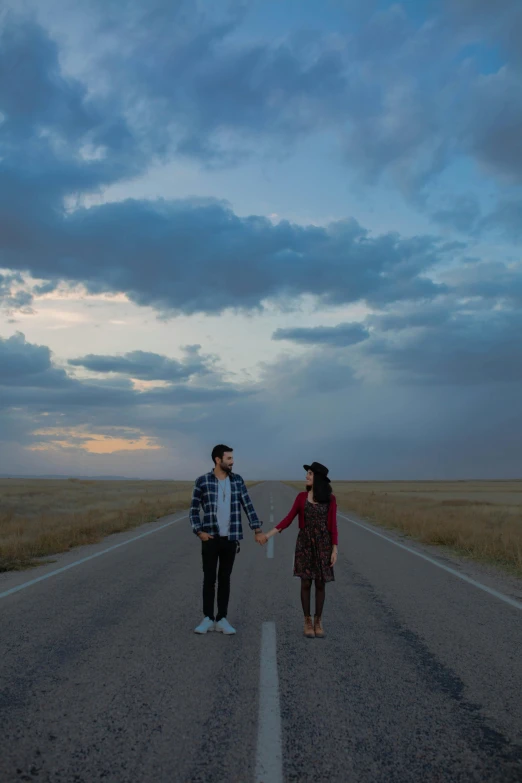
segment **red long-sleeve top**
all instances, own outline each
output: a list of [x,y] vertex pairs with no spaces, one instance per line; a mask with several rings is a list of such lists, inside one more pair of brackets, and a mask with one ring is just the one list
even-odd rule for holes
[[[276,528],[281,531],[289,526],[297,515],[299,515],[299,528],[304,528],[304,511],[308,493],[305,491],[298,494],[290,511],[281,522],[276,525]],[[335,497],[332,493],[330,499],[327,522],[328,529],[331,535],[332,545],[338,545],[337,516],[337,506]]]

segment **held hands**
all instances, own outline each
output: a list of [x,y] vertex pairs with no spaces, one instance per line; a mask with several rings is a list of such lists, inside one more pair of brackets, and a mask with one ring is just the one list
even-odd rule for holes
[[268,536],[264,533],[261,531],[256,531],[255,534],[255,541],[261,545],[262,545],[266,544],[268,540]]

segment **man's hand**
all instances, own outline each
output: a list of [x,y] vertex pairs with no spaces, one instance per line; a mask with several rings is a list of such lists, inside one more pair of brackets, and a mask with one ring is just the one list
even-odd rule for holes
[[213,538],[213,536],[203,531],[199,531],[197,535],[203,542],[214,539]]
[[332,551],[330,565],[333,566],[334,566],[337,561],[337,546],[333,546]]

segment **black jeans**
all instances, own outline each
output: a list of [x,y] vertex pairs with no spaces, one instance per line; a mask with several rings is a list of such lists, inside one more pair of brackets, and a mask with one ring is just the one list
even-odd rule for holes
[[[227,616],[230,588],[230,578],[236,554],[236,541],[230,541],[227,537],[217,536],[202,543],[202,557],[204,577],[203,586],[203,612],[205,616],[218,621]],[[217,597],[218,614],[215,618],[214,613],[216,573],[218,582]]]

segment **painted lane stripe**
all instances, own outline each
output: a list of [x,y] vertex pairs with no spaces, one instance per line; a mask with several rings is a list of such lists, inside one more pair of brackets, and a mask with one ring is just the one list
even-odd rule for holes
[[260,671],[259,706],[258,733],[256,764],[256,783],[283,783],[282,741],[276,639],[276,627],[274,622],[263,622],[262,628]]
[[80,559],[60,568],[56,569],[41,576],[23,583],[1,593],[0,594],[0,599],[5,598],[19,591],[64,572],[70,569],[115,550],[128,544],[144,538],[168,527],[184,519],[188,518],[188,515],[181,517],[166,523],[154,529],[133,537],[127,540],[111,546],[103,550]]
[[407,546],[394,540],[383,534],[343,514],[338,513],[338,515],[357,526],[412,554],[413,554],[447,572],[519,610],[522,610],[522,602],[508,596],[475,580],[460,572],[446,565],[439,563],[434,559]]
[[[267,558],[272,559],[273,559],[274,555],[274,537],[270,537],[267,543]],[[273,514],[271,510],[270,515],[270,527],[272,528],[274,520]]]

